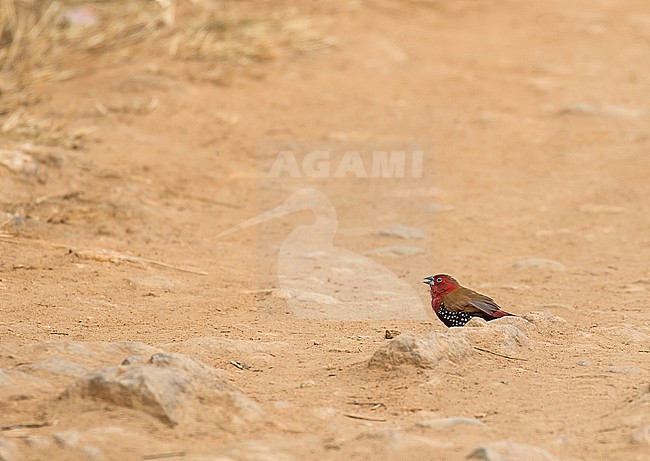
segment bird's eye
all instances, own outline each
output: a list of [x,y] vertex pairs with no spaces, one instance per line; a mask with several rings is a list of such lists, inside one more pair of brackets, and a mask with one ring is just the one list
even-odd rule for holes
[[436,279],[437,284],[438,283],[441,283],[442,281],[442,277],[441,279],[440,277]]

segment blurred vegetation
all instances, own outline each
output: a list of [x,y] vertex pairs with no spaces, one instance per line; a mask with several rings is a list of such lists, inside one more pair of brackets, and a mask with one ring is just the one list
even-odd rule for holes
[[29,88],[40,82],[70,79],[87,68],[97,56],[119,49],[122,58],[131,55],[144,59],[168,58],[193,61],[204,64],[200,72],[205,80],[216,81],[229,69],[271,59],[283,54],[308,52],[333,45],[332,39],[319,32],[312,18],[292,8],[270,1],[156,0],[0,0],[0,132],[9,133],[25,125],[30,126],[22,138],[45,129],[36,119],[28,120],[23,109],[29,105]]

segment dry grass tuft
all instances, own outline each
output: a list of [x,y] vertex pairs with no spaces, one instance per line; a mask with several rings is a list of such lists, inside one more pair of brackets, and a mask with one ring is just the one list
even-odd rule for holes
[[173,58],[203,62],[209,67],[205,77],[222,74],[224,70],[274,58],[283,54],[311,52],[334,45],[333,40],[320,32],[312,19],[290,8],[273,6],[275,2],[257,2],[253,4],[237,1],[175,0],[0,0],[0,129],[3,134],[19,138],[46,137],[49,144],[75,143],[51,123],[37,120],[26,113],[24,98],[16,97],[38,82],[72,79],[78,71],[71,63],[83,63],[89,57],[119,49],[122,53],[148,52],[148,56],[160,56],[161,50]]

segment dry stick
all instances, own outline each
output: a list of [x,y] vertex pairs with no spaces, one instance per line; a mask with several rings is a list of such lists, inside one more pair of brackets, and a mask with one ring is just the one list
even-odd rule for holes
[[352,414],[345,414],[343,415],[349,418],[363,420],[378,422],[386,422],[387,420],[385,419],[375,418]]
[[16,244],[30,244],[34,243],[49,247],[68,249],[74,253],[79,257],[83,259],[90,259],[102,262],[120,262],[145,263],[178,271],[200,275],[208,275],[207,272],[176,266],[160,261],[125,254],[106,249],[76,248],[69,245],[54,243],[36,239],[32,240],[24,240],[8,239],[0,235],[0,241]]
[[515,357],[510,356],[491,351],[474,345],[474,349],[484,352],[488,353],[504,358],[512,360],[527,361],[528,361],[528,359]]

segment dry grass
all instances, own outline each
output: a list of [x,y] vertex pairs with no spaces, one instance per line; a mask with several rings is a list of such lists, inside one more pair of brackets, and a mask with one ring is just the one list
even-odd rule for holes
[[[88,57],[119,50],[125,53],[148,52],[150,56],[160,56],[161,51],[173,58],[206,62],[206,74],[216,75],[227,69],[271,59],[283,54],[309,52],[333,45],[333,41],[317,30],[312,19],[290,8],[273,6],[275,2],[260,2],[189,0],[0,0],[0,129],[3,134],[22,139],[45,132],[50,144],[60,144],[60,138],[72,144],[75,140],[53,128],[55,124],[35,119],[26,112],[25,91],[39,82],[71,79],[79,71],[72,63],[83,63]],[[136,51],[134,44],[141,44]]]

